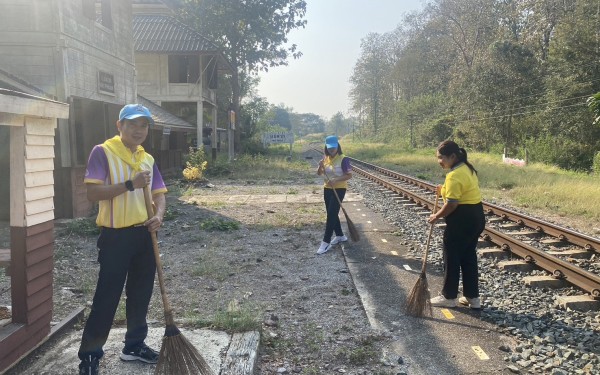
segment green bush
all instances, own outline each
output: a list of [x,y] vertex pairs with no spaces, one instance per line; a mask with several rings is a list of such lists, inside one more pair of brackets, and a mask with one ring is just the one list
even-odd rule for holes
[[541,162],[554,165],[567,170],[586,171],[590,171],[594,157],[594,151],[591,146],[584,145],[571,140],[548,135],[544,135],[536,139],[531,139],[526,142],[526,147],[530,152],[530,160],[536,162]]
[[593,165],[592,169],[594,173],[600,175],[600,151],[597,151],[595,155],[593,161]]

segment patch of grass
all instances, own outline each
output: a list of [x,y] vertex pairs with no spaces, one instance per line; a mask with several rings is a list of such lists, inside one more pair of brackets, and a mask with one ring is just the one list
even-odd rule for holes
[[238,230],[240,227],[240,223],[236,221],[228,220],[220,218],[212,218],[204,220],[200,224],[200,228],[204,230],[213,231],[229,231]]
[[315,173],[309,162],[301,160],[297,157],[293,157],[291,161],[286,160],[288,156],[280,155],[274,152],[266,155],[241,155],[229,164],[226,160],[225,156],[221,156],[216,162],[209,166],[206,172],[207,176],[235,176],[235,179],[253,181],[267,180],[273,183],[284,184],[288,184],[290,180],[297,181]]
[[306,337],[306,346],[309,351],[314,352],[318,352],[320,349],[324,341],[324,336],[322,330],[318,328],[314,323],[308,323],[304,328],[304,334]]
[[224,330],[231,333],[236,332],[243,332],[255,330],[260,330],[261,326],[260,314],[249,307],[245,305],[239,305],[236,300],[232,300],[229,304],[227,309],[220,309],[215,315],[212,324],[213,328],[220,330]]
[[269,354],[279,352],[284,352],[288,350],[293,347],[293,341],[285,339],[278,335],[274,337],[262,334],[261,337],[261,346],[264,347]]
[[183,186],[181,189],[180,196],[187,197],[192,196],[196,194],[196,189],[191,185],[186,185],[188,186]]
[[[525,167],[518,167],[502,163],[501,155],[478,153],[467,150],[471,161],[477,170],[483,197],[487,201],[494,200],[525,208],[531,208],[564,216],[579,217],[600,222],[600,205],[589,204],[600,196],[600,176],[591,174],[563,170],[557,167],[538,163],[531,163]],[[437,163],[435,156],[435,149],[401,150],[394,146],[384,144],[356,143],[344,139],[344,151],[346,155],[410,175],[415,176],[435,184],[443,184],[445,172]]]
[[197,259],[197,264],[192,266],[191,271],[192,276],[210,278],[220,282],[226,280],[231,271],[231,266],[220,258],[213,252],[203,254],[203,255]]
[[378,355],[378,351],[374,344],[381,339],[375,336],[374,336],[368,336],[360,339],[354,348],[340,348],[337,353],[338,357],[354,365],[365,365],[374,361],[377,361]]
[[95,218],[79,218],[68,221],[64,229],[66,233],[70,234],[74,234],[84,236],[98,235],[100,232],[100,228],[96,225]]
[[180,212],[176,209],[172,209],[167,206],[163,218],[164,221],[168,221],[173,220],[179,216]]
[[303,374],[312,375],[318,375],[321,373],[319,368],[315,366],[309,366],[304,368],[303,368],[302,372]]
[[297,189],[291,188],[287,191],[286,195],[287,194],[291,195],[295,195],[299,194],[299,191]]
[[223,208],[227,206],[226,202],[217,200],[212,200],[212,201],[205,202],[207,201],[203,201],[199,203],[196,200],[195,203],[201,205],[201,206],[211,208],[217,210]]

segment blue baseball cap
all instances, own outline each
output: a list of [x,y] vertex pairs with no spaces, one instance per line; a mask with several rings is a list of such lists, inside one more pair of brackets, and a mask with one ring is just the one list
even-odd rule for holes
[[325,142],[327,148],[338,148],[339,146],[338,138],[335,136],[334,135],[326,137]]
[[119,114],[119,122],[126,119],[130,120],[141,117],[146,117],[151,125],[154,125],[154,121],[150,112],[146,107],[140,104],[129,104],[124,106],[121,110]]

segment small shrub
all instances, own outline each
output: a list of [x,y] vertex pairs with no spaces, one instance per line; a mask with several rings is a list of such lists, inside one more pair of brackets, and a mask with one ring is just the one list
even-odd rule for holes
[[183,171],[184,178],[188,181],[198,181],[202,179],[203,173],[206,169],[208,164],[203,150],[202,148],[195,149],[190,147],[189,153],[186,158],[186,167]]
[[235,221],[227,220],[219,218],[211,218],[204,221],[200,223],[200,228],[206,230],[230,231],[234,230],[238,230],[240,227],[240,223]]
[[176,210],[167,208],[165,211],[163,218],[164,221],[168,221],[173,220],[179,215],[179,212]]

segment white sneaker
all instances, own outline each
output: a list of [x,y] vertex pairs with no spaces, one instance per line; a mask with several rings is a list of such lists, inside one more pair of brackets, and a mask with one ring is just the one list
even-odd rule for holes
[[324,242],[322,241],[320,246],[316,253],[320,255],[320,254],[324,254],[326,252],[331,249],[332,245],[329,243]]
[[344,235],[340,236],[338,236],[334,237],[330,244],[333,245],[335,245],[339,243],[348,241],[348,238]]
[[457,299],[447,299],[442,295],[440,295],[431,299],[430,300],[431,306],[438,307],[456,307],[457,305]]
[[464,297],[464,296],[459,298],[458,302],[463,305],[470,307],[472,309],[480,309],[481,307],[480,297],[472,298]]

